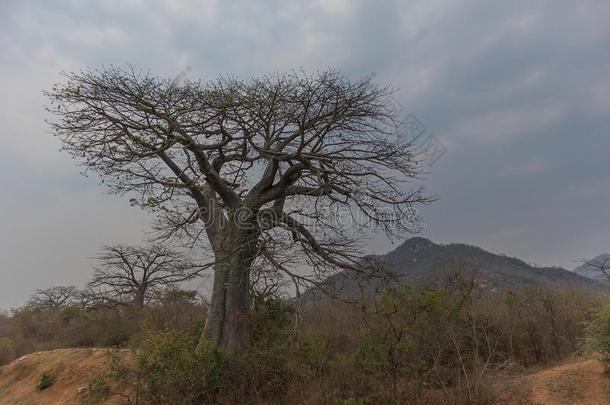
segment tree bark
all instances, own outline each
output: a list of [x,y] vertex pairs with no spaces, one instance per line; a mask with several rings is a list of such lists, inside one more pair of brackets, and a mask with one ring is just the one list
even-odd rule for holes
[[212,295],[205,325],[196,351],[201,351],[205,342],[224,347],[234,353],[242,351],[248,347],[250,342],[250,324],[249,320],[250,310],[249,294],[250,288],[250,267],[256,254],[256,242],[251,230],[234,229],[229,232],[225,242],[221,243],[221,258],[216,257],[219,262],[214,268],[214,277]]
[[145,298],[145,290],[141,287],[136,293],[133,301],[136,307],[140,309],[144,308]]

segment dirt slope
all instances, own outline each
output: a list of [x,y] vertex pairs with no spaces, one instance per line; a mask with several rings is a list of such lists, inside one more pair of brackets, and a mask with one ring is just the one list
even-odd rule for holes
[[580,359],[514,379],[502,385],[498,390],[503,403],[514,405],[528,404],[577,405],[599,405],[610,404],[610,376],[604,373],[604,368],[599,361],[592,359]]
[[[107,371],[109,364],[109,349],[60,349],[51,351],[32,353],[0,368],[0,405],[8,404],[15,405],[80,404],[79,393],[85,390],[92,378],[103,375]],[[497,385],[493,388],[499,398],[499,404],[522,405],[540,404],[559,405],[565,404],[578,405],[610,405],[610,376],[606,375],[602,365],[595,359],[578,359],[561,365],[518,377],[497,378]],[[36,388],[44,372],[54,377],[54,384],[40,393]],[[106,404],[121,404],[120,396],[113,396]],[[130,358],[130,351],[119,351],[119,355],[125,358]],[[120,387],[113,387],[113,391],[126,392]]]
[[[9,364],[0,368],[0,404],[21,405],[70,404],[80,404],[79,393],[85,390],[92,378],[103,375],[107,370],[109,349],[59,349],[51,351],[33,353],[16,360]],[[40,392],[36,388],[44,373],[51,375],[54,381],[53,385]],[[120,403],[119,398],[115,397],[113,401],[106,403]],[[120,354],[126,356],[128,352]]]

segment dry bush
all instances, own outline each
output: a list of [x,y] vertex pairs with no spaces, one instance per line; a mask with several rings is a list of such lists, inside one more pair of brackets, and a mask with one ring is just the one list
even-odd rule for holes
[[585,323],[590,320],[595,309],[599,307],[604,300],[602,296],[588,295],[577,291],[552,288],[533,287],[520,290],[507,291],[482,297],[478,302],[476,315],[499,339],[497,353],[508,361],[517,362],[526,367],[538,364],[552,363],[574,354],[580,350],[585,332]]
[[[456,276],[434,285],[389,289],[381,296],[358,305],[327,301],[300,306],[272,297],[255,300],[250,321],[253,332],[251,349],[239,356],[232,356],[219,373],[208,376],[214,380],[214,393],[197,392],[204,397],[209,394],[223,403],[302,403],[306,404],[425,403],[484,404],[494,402],[491,380],[507,369],[555,362],[579,352],[585,333],[584,326],[605,300],[571,291],[540,287],[509,291],[481,291],[472,280]],[[130,345],[148,359],[158,359],[126,374],[140,378],[131,382],[132,387],[143,382],[142,376],[187,375],[197,368],[195,364],[180,360],[190,355],[203,322],[205,307],[192,292],[170,291],[158,294],[148,308],[138,310],[132,307],[88,308],[72,305],[57,309],[26,307],[9,316],[0,316],[0,360],[6,361],[29,351],[72,346]],[[179,401],[179,390],[170,392],[176,385],[153,382],[151,394],[156,398],[170,397]]]
[[[27,305],[14,311],[11,316],[0,316],[0,364],[5,363],[21,355],[37,351],[69,347],[103,347],[126,346],[135,335],[145,327],[152,330],[190,330],[194,324],[203,323],[206,307],[196,299],[194,293],[186,291],[173,291],[171,292],[160,292],[149,307],[142,309],[128,305],[122,305],[113,307],[99,306],[86,307],[72,303],[58,307]],[[12,342],[10,346],[7,342]]]
[[5,336],[0,336],[0,365],[1,365],[15,358],[16,354],[16,345],[14,341],[10,338]]
[[432,391],[438,393],[440,403],[490,403],[494,400],[490,382],[495,372],[509,368],[518,368],[556,362],[579,352],[585,333],[584,326],[604,298],[574,291],[540,287],[509,291],[481,291],[469,281],[457,276],[452,280],[432,286],[394,290],[378,301],[368,302],[364,311],[355,306],[342,303],[315,305],[304,311],[304,331],[314,331],[339,344],[329,344],[330,361],[320,389],[326,389],[326,395],[316,393],[317,397],[328,397],[338,390],[341,399],[358,398],[369,401],[399,402],[420,401]]
[[587,322],[586,329],[587,335],[585,343],[585,350],[599,353],[600,359],[604,365],[606,373],[610,373],[610,305],[606,304],[597,310],[594,314],[591,320]]

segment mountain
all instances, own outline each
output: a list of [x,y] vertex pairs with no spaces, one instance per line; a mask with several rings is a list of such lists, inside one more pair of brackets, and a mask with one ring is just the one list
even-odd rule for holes
[[[366,259],[380,262],[397,277],[398,282],[414,284],[439,281],[457,265],[465,271],[473,274],[484,289],[492,290],[538,285],[552,286],[577,289],[582,291],[610,293],[610,284],[604,284],[592,279],[558,267],[536,267],[528,264],[521,260],[503,255],[491,253],[475,246],[464,244],[436,244],[425,238],[415,237],[407,240],[396,249],[384,255],[370,256]],[[326,283],[331,284],[341,291],[341,295],[354,298],[362,291],[370,292],[379,287],[380,282],[362,282],[353,273],[344,271],[329,278]],[[319,295],[316,288],[308,293]]]
[[600,271],[599,266],[601,266],[605,263],[609,269],[608,273],[610,274],[610,254],[602,254],[590,260],[589,262],[582,265],[573,270],[573,272],[579,275],[598,281],[602,283],[610,286],[610,281],[603,272]]

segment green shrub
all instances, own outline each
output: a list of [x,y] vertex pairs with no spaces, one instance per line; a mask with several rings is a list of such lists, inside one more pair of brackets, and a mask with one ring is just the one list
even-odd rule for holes
[[304,369],[309,377],[318,378],[323,377],[328,371],[331,360],[331,354],[329,344],[329,339],[325,336],[319,333],[301,333],[299,336],[299,352],[296,353],[299,366]]
[[586,348],[592,351],[596,351],[600,354],[601,359],[605,366],[606,372],[610,372],[610,305],[606,305],[596,312],[592,320],[587,325],[586,331],[587,335],[586,341]]
[[367,375],[378,376],[382,376],[389,372],[388,355],[388,347],[381,339],[381,338],[375,335],[371,335],[364,338],[353,356],[354,366],[360,371]]
[[251,320],[253,345],[258,347],[265,346],[267,347],[278,344],[282,345],[287,343],[290,321],[290,315],[292,315],[292,308],[284,303],[282,300],[275,297],[268,297],[264,299],[259,298],[253,299],[253,304]]
[[195,352],[198,339],[195,335],[175,331],[150,334],[143,342],[137,356],[136,368],[141,384],[142,395],[148,402],[157,403],[171,403],[192,404],[213,403],[225,386],[227,371],[227,356],[224,351],[210,344],[204,345],[202,350]]
[[10,361],[15,358],[16,352],[16,344],[10,337],[0,336],[0,365],[4,364]]
[[139,381],[136,370],[130,365],[126,357],[122,354],[125,351],[108,351],[106,354],[109,368],[106,372],[89,380],[88,385],[85,389],[79,391],[79,398],[81,403],[85,405],[97,405],[103,403],[113,395],[125,395],[120,389],[118,393],[113,393],[111,389],[111,382],[122,388],[126,388],[126,391],[133,394],[133,399],[130,395],[126,395],[127,403],[137,405],[141,404],[141,400],[139,396],[140,390]]
[[87,387],[80,395],[80,403],[88,405],[97,405],[103,403],[111,394],[111,390],[107,380],[109,380],[108,376],[104,375],[104,376],[97,377],[90,380]]
[[44,373],[36,387],[38,391],[42,391],[52,386],[54,382],[53,378],[50,374]]
[[247,397],[270,399],[283,399],[286,395],[288,386],[290,382],[294,377],[294,370],[290,368],[289,362],[291,357],[285,346],[280,345],[275,348],[258,347],[254,347],[235,358],[231,368],[232,372],[231,378],[233,387],[238,387],[239,393],[242,398],[249,398]]

